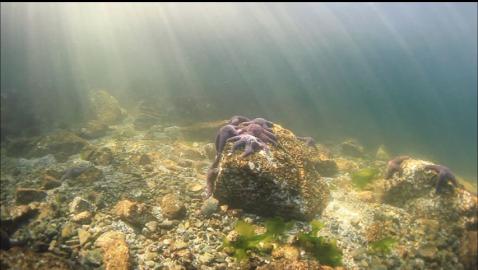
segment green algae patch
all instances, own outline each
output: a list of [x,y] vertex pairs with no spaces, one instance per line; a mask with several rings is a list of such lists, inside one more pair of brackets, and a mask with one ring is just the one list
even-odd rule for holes
[[362,189],[368,184],[372,182],[376,179],[379,174],[379,170],[375,168],[365,168],[355,172],[351,175],[352,182],[354,186],[360,189]]
[[[257,233],[254,226],[241,220],[237,222],[234,229],[236,236],[229,240],[226,237],[223,242],[223,246],[224,250],[233,256],[240,262],[249,258],[248,251],[256,251],[260,253],[269,253],[275,248],[285,243],[286,234],[294,227],[295,221],[286,222],[281,218],[272,218],[265,221],[265,232],[261,234]],[[317,220],[313,220],[310,224],[311,228],[311,232],[302,232],[298,234],[297,246],[302,248],[323,264],[333,266],[338,266],[342,265],[342,252],[336,245],[336,241],[321,237],[316,237],[317,233],[324,227],[324,224]]]
[[389,254],[391,251],[393,247],[398,241],[395,239],[391,237],[386,237],[382,239],[371,243],[369,244],[369,248],[370,248],[372,252],[387,254]]
[[335,241],[326,238],[321,236],[316,236],[317,234],[324,225],[319,221],[315,220],[310,223],[312,228],[310,232],[306,233],[300,233],[298,237],[298,245],[311,254],[322,264],[328,265],[333,267],[342,265],[342,252],[337,246]]

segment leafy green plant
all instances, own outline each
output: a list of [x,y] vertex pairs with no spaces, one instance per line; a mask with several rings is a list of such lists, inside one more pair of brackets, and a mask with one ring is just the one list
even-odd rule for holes
[[306,233],[300,233],[298,237],[298,241],[299,245],[305,250],[310,253],[323,264],[333,266],[338,266],[342,265],[342,251],[336,246],[336,242],[332,240],[327,239],[321,236],[317,236],[318,231],[324,226],[320,221],[315,220],[310,223],[312,228],[310,232]]
[[360,189],[362,189],[368,184],[372,182],[376,179],[379,173],[379,170],[375,168],[365,168],[355,172],[351,175],[352,182],[354,186]]

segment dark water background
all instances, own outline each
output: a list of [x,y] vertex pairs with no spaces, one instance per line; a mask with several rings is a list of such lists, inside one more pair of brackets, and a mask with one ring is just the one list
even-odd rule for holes
[[410,153],[447,165],[458,174],[476,182],[477,167],[477,3],[324,4],[316,3],[288,4],[233,4],[227,3],[185,4],[28,4],[1,3],[1,60],[2,136],[14,136],[46,130],[61,123],[66,124],[78,123],[87,117],[88,111],[84,104],[89,89],[108,89],[127,109],[143,98],[165,100],[188,96],[207,113],[191,120],[224,119],[236,114],[265,117],[292,129],[299,135],[310,135],[321,141],[339,142],[348,137],[356,138],[372,152],[383,143],[392,154]]

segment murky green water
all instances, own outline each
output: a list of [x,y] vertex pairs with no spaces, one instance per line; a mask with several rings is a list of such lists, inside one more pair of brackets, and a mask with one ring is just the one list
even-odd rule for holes
[[312,136],[322,142],[339,142],[346,138],[356,138],[373,154],[382,143],[394,154],[408,153],[446,165],[459,174],[475,182],[477,172],[477,3],[459,4],[259,4],[40,4],[1,4],[1,59],[2,137],[35,133],[57,126],[71,126],[87,118],[89,111],[85,104],[87,90],[103,88],[115,95],[126,108],[132,108],[142,99],[167,101],[189,96],[200,113],[188,114],[189,121],[225,119],[235,114],[262,116],[295,130],[298,135]]

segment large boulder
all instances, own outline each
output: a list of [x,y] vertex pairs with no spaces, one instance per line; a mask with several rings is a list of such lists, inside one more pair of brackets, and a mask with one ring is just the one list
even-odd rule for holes
[[221,204],[227,204],[234,208],[240,208],[250,212],[265,216],[281,216],[288,219],[311,220],[326,207],[329,199],[329,189],[317,171],[317,149],[308,146],[301,141],[290,131],[275,124],[272,130],[277,137],[278,146],[270,146],[270,152],[260,151],[246,157],[241,157],[243,150],[237,150],[231,154],[232,143],[227,143],[219,163],[219,171],[216,181],[216,187],[213,196],[218,199]]

